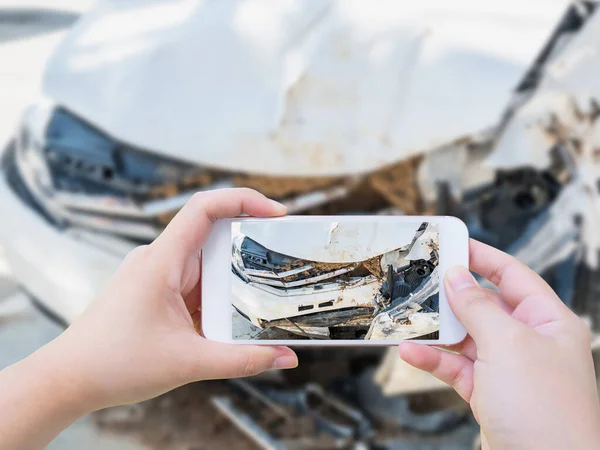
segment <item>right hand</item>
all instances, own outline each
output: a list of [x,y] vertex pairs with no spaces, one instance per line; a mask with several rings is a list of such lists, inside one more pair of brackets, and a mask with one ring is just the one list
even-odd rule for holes
[[542,278],[516,259],[494,248],[472,240],[470,247],[471,269],[497,286],[500,293],[480,287],[466,268],[457,266],[449,271],[445,279],[445,287],[450,307],[469,334],[463,342],[449,348],[453,353],[438,348],[406,342],[399,347],[400,356],[411,365],[429,372],[442,381],[452,386],[470,405],[476,419],[481,426],[483,447],[494,449],[600,449],[600,410],[588,327],[566,307]]

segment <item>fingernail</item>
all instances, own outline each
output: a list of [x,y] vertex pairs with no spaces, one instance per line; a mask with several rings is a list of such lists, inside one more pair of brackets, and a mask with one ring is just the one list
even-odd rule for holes
[[287,210],[287,206],[279,202],[272,199],[269,199],[273,205],[275,209],[279,210],[282,212],[286,212]]
[[281,356],[277,358],[276,358],[273,365],[273,368],[278,369],[289,369],[297,367],[297,358],[296,358],[292,356]]
[[477,286],[477,282],[471,273],[465,267],[459,266],[455,266],[450,269],[446,274],[446,278],[450,286],[454,292],[458,292],[472,287]]

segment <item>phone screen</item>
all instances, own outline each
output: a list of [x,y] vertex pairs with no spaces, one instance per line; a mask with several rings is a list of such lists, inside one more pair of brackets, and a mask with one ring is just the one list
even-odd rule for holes
[[435,340],[439,339],[439,225],[433,222],[376,220],[368,222],[339,218],[334,220],[296,221],[261,221],[243,220],[231,222],[231,239],[232,339],[237,340]]

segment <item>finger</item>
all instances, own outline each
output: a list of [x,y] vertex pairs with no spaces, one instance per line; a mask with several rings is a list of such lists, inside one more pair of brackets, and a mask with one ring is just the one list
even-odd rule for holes
[[515,310],[511,306],[506,303],[500,293],[491,289],[483,288],[486,292],[491,301],[499,307],[509,315]]
[[234,378],[252,376],[270,369],[289,369],[297,367],[298,361],[296,354],[289,347],[276,346],[240,345],[228,344],[211,341],[198,336],[201,341],[199,352],[193,361],[194,375],[195,380]]
[[[451,345],[439,346],[439,347],[465,356],[474,362],[477,358],[477,349],[474,340],[468,335],[459,343]],[[513,313],[513,311],[503,300],[499,293],[490,289],[485,289],[492,302],[498,306],[509,315]]]
[[443,382],[453,387],[456,391],[465,401],[469,402],[473,391],[473,371],[474,363],[464,356],[451,353],[438,348],[408,342],[404,342],[399,347],[399,353],[401,358],[406,362],[414,367],[428,372]]
[[222,218],[236,217],[243,213],[254,217],[268,217],[284,215],[286,211],[286,207],[275,201],[268,198],[256,191],[245,188],[237,188],[209,191],[196,193],[173,219],[152,245],[172,261],[184,262],[192,255],[197,254],[209,235],[215,221]]
[[481,346],[491,344],[493,340],[501,336],[511,327],[516,326],[516,321],[505,311],[493,301],[489,291],[480,287],[467,268],[456,266],[447,272],[444,282],[445,289],[449,304],[455,315],[475,342],[480,351]]
[[547,305],[549,302],[562,305],[562,303],[548,284],[535,272],[514,257],[492,247],[472,239],[470,243],[470,269],[477,273],[498,287],[506,303],[515,310],[524,298],[535,295],[540,298],[547,297],[544,301]]
[[439,348],[456,353],[460,354],[468,358],[469,360],[474,361],[477,359],[477,350],[476,345],[474,341],[471,336],[467,335],[462,341],[456,344],[448,345],[442,345],[438,346]]

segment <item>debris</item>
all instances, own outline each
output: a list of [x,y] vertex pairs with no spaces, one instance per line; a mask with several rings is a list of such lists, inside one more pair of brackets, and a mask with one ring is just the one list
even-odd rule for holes
[[[301,387],[278,386],[246,380],[233,380],[238,390],[236,395],[213,397],[212,405],[252,441],[269,450],[358,449],[378,449],[382,450],[409,449],[434,449],[444,442],[444,448],[470,449],[477,438],[479,427],[471,417],[469,406],[457,395],[452,392],[447,395],[427,398],[398,395],[390,397],[385,395],[379,386],[373,383],[373,369],[366,369],[358,376],[350,376],[337,382],[338,393],[327,390],[316,384],[310,383]],[[352,406],[347,399],[347,395],[353,398]],[[281,413],[282,407],[290,412]]]
[[[144,414],[143,407],[139,404],[133,404],[116,408],[112,408],[105,410],[100,414],[98,415],[96,420],[99,425],[107,427],[116,426],[123,423],[136,424],[141,423],[144,418]],[[160,401],[164,404],[165,400]]]
[[[387,313],[382,313],[374,319],[368,332],[364,339],[379,340],[399,340],[422,339],[430,338],[429,336],[433,334],[437,335],[439,328],[439,313],[428,313],[420,312],[417,314],[412,314],[404,321],[397,322]],[[438,337],[430,337],[434,340]]]
[[441,449],[448,450],[480,450],[479,434],[480,428],[476,421],[472,417],[463,423],[458,424],[456,428],[447,432],[438,434],[430,434],[428,433],[411,435],[385,441],[380,448],[387,450],[437,450]]
[[243,433],[252,441],[256,443],[261,449],[268,450],[285,450],[284,445],[280,443],[272,437],[255,423],[251,416],[237,409],[229,398],[223,397],[215,397],[211,399],[212,405],[216,408],[218,412],[228,419]]
[[370,185],[377,192],[385,198],[394,206],[402,211],[406,214],[417,214],[422,211],[421,199],[419,193],[417,175],[417,170],[423,158],[419,156],[387,167],[376,172],[369,176],[368,181]]
[[339,186],[344,184],[344,178],[340,177],[283,177],[260,175],[241,174],[233,176],[233,182],[234,186],[243,187],[248,187],[259,191],[267,196],[282,199],[309,193],[320,190],[329,189],[335,185]]
[[[412,325],[406,316],[402,322],[399,318],[411,306],[420,306],[411,310],[417,314],[438,313],[438,247],[439,231],[435,223],[421,222],[409,225],[402,233],[396,224],[387,228],[387,235],[374,227],[371,233],[364,233],[370,240],[358,247],[354,229],[339,221],[332,221],[328,228],[317,230],[323,233],[313,240],[317,243],[311,247],[304,241],[298,241],[305,228],[291,232],[286,223],[282,238],[276,239],[281,231],[271,228],[268,235],[263,235],[250,228],[244,230],[249,236],[237,230],[232,239],[232,269],[235,276],[233,284],[233,304],[239,315],[258,328],[278,328],[295,334],[304,339],[370,339],[375,336],[382,338],[391,334],[399,338],[430,338],[437,332],[438,318]],[[273,339],[272,333],[249,333],[234,319],[233,338]],[[337,249],[329,253],[321,253],[323,239],[327,245],[338,245]],[[400,246],[394,249],[389,242],[390,237],[398,240],[392,243]],[[297,238],[288,244],[288,232]],[[334,253],[338,262],[326,262]],[[275,242],[277,251],[264,245]],[[376,333],[368,331],[374,327],[382,327]],[[394,335],[394,328],[401,328],[398,335]],[[261,301],[248,301],[259,297]],[[377,236],[379,242],[371,236]]]
[[[330,327],[342,324],[346,324],[351,321],[358,325],[361,319],[364,321],[363,326],[368,326],[372,320],[372,316],[374,309],[373,307],[359,307],[357,308],[329,311],[316,314],[310,314],[302,316],[297,316],[293,318],[294,323],[306,327]],[[266,322],[264,326],[271,326],[280,327],[286,325],[282,322],[284,319]]]
[[385,355],[372,376],[372,381],[382,392],[385,396],[396,396],[399,394],[424,393],[432,393],[449,390],[449,386],[426,372],[421,371],[409,365],[398,357],[397,348],[388,348]]
[[284,388],[264,385],[248,380],[234,380],[234,384],[240,391],[237,396],[212,398],[212,404],[252,440],[267,449],[344,449],[357,442],[366,442],[372,438],[373,432],[370,422],[364,414],[325,390],[316,384],[312,383],[300,388]]
[[249,442],[239,430],[228,421],[218,420],[210,403],[210,397],[231,394],[232,388],[228,383],[220,381],[205,381],[184,386],[154,399],[137,404],[134,414],[130,406],[117,407],[96,412],[92,416],[100,430],[129,435],[135,438],[152,450],[209,450],[215,448],[226,448],[230,450],[251,450],[259,447]]
[[380,257],[374,257],[362,262],[363,266],[373,275],[378,278],[383,278],[384,275],[381,266]]
[[[364,371],[356,380],[356,401],[369,415],[386,424],[396,427],[430,433],[437,433],[450,430],[470,417],[470,407],[458,395],[451,391],[447,394],[437,393],[435,398],[428,397],[434,403],[434,405],[429,405],[431,410],[424,412],[419,412],[413,404],[418,401],[424,402],[425,396],[420,397],[403,394],[390,395],[385,393],[380,385],[374,382],[375,369],[372,368]],[[440,399],[445,398],[445,404]]]

